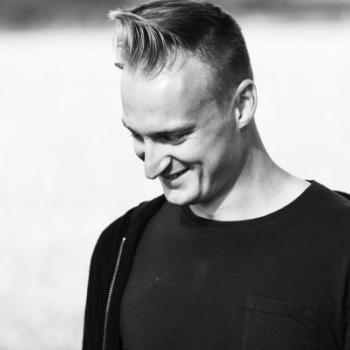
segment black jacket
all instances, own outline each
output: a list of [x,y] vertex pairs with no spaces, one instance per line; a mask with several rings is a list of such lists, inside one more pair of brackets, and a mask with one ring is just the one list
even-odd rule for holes
[[[137,207],[129,211],[123,216],[114,222],[103,231],[95,247],[91,260],[85,315],[83,342],[83,350],[122,350],[119,322],[121,300],[132,265],[133,259],[137,244],[149,220],[155,214],[165,201],[164,196],[160,196],[149,202],[142,203]],[[337,192],[343,196],[350,199],[350,195],[345,193]]]
[[137,207],[130,210],[120,218],[115,221],[104,230],[97,242],[91,260],[85,313],[83,343],[83,350],[122,350],[119,329],[119,318],[121,299],[132,265],[133,258],[139,238],[140,238],[149,220],[158,210],[165,201],[164,196],[160,196],[149,202],[142,203]]

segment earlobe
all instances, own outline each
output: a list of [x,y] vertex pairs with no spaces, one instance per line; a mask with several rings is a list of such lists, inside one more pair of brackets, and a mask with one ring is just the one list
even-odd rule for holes
[[250,79],[244,79],[238,86],[235,92],[234,103],[234,113],[236,120],[237,125],[240,129],[250,124],[254,117],[255,112],[257,104],[257,96],[256,87],[254,81]]

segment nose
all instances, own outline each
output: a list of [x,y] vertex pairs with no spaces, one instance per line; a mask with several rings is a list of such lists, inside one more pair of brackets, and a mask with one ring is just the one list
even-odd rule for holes
[[160,174],[164,172],[166,168],[170,165],[171,161],[170,157],[166,151],[166,146],[152,141],[145,140],[144,145],[144,153],[142,159],[144,160],[144,164],[145,176],[149,179],[153,179],[157,178]]

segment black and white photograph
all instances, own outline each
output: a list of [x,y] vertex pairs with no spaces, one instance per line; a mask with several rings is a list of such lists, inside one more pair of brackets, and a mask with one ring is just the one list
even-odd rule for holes
[[99,0],[0,0],[0,350],[350,350],[350,23],[350,0]]

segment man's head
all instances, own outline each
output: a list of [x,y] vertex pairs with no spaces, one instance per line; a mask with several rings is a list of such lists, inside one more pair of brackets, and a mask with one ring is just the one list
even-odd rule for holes
[[189,0],[161,0],[152,2],[127,10],[110,11],[109,17],[116,21],[117,27],[115,41],[120,65],[132,71],[140,71],[148,76],[155,76],[165,68],[169,68],[176,60],[178,55],[194,56],[207,65],[210,73],[211,83],[209,87],[211,93],[220,104],[230,101],[232,92],[237,85],[244,79],[253,79],[253,75],[247,48],[239,26],[231,16],[218,7],[206,2],[197,2]]
[[115,11],[110,14],[117,24],[116,42],[118,63],[123,69],[121,90],[123,109],[123,123],[133,133],[135,153],[144,161],[146,177],[153,179],[159,177],[168,200],[176,204],[192,204],[209,202],[222,195],[232,187],[240,172],[244,161],[247,138],[244,129],[252,120],[256,104],[256,96],[248,54],[239,28],[232,18],[220,9],[208,3],[200,3],[184,0],[164,0],[149,3],[130,10]]

